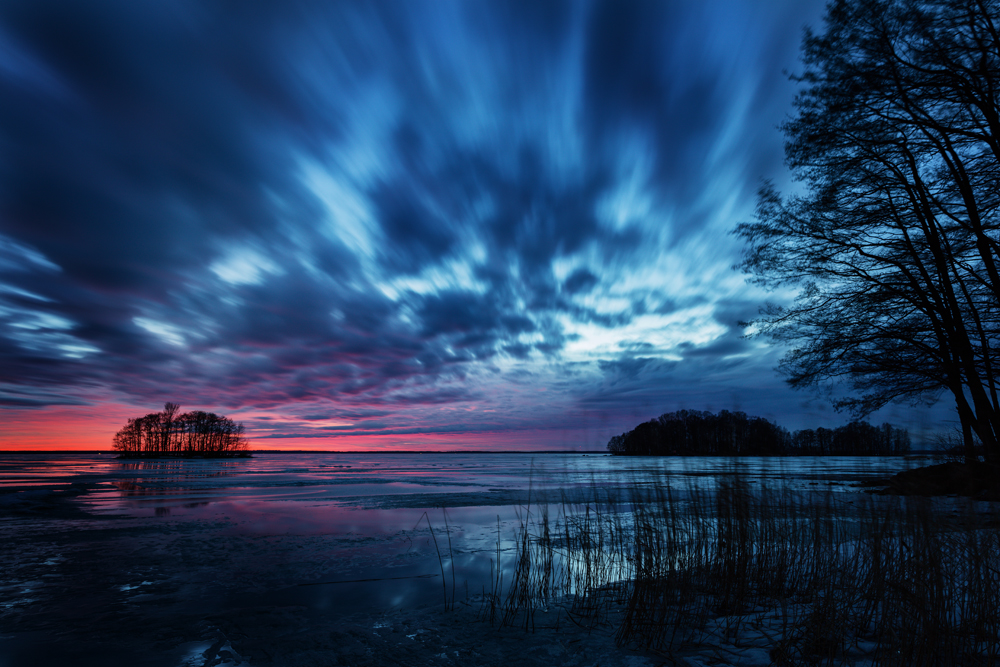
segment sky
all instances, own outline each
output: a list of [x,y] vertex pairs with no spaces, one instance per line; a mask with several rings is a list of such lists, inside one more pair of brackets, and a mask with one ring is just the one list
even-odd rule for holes
[[[821,394],[790,391],[774,369],[783,351],[743,334],[763,302],[791,296],[764,292],[732,268],[744,248],[730,230],[752,216],[755,193],[766,178],[786,192],[796,187],[784,165],[780,123],[791,115],[804,26],[822,27],[822,0],[729,0],[633,2],[386,1],[382,2],[5,1],[0,11],[0,449],[106,448],[127,418],[158,410],[166,400],[243,421],[255,449],[603,449],[610,437],[672,409],[744,410],[794,429],[845,423]],[[876,416],[920,432],[951,416],[944,411],[898,406]]]

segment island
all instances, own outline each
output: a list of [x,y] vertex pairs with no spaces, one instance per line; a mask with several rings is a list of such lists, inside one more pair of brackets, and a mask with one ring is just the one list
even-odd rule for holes
[[735,456],[899,456],[907,453],[911,447],[908,431],[886,423],[878,427],[862,421],[854,421],[834,429],[821,428],[800,430],[793,433],[770,420],[737,411],[722,410],[719,414],[694,410],[682,410],[663,414],[611,439],[606,447],[612,455]]
[[169,402],[164,405],[164,410],[128,420],[127,424],[114,435],[113,448],[119,454],[119,458],[163,458],[167,457],[202,458],[251,457],[242,424],[214,413],[195,411],[178,414],[180,405]]

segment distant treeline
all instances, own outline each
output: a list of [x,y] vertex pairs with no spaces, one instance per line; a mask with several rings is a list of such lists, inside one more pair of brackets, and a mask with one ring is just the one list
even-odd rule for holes
[[607,446],[608,451],[616,455],[775,456],[802,455],[853,455],[884,456],[899,455],[910,451],[909,432],[886,423],[877,427],[865,422],[855,421],[834,429],[821,428],[800,430],[793,433],[764,418],[723,410],[717,415],[709,412],[682,410],[669,413],[639,425],[632,430],[611,438]]
[[243,434],[243,426],[226,417],[201,411],[196,411],[178,414],[179,406],[173,403],[166,403],[163,411],[132,419],[114,436],[113,448],[125,457],[176,456],[248,456],[248,443]]

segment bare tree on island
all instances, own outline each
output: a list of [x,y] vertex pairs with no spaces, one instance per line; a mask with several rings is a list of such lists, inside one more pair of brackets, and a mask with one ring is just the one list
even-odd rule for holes
[[793,388],[843,380],[859,394],[836,404],[864,416],[894,400],[933,400],[943,392],[950,393],[962,424],[967,458],[974,460],[973,436],[982,442],[987,461],[1000,464],[1000,403],[997,396],[997,347],[1000,337],[1000,246],[997,215],[1000,208],[1000,7],[995,0],[838,0],[829,6],[823,35],[807,32],[804,44],[805,73],[793,78],[806,86],[796,99],[796,115],[784,125],[787,161],[806,194],[782,198],[770,184],[761,191],[755,221],[739,225],[735,232],[749,243],[741,268],[766,287],[798,288],[798,298],[791,307],[768,305],[754,324],[757,332],[792,347],[781,366]]
[[132,419],[114,436],[113,449],[125,457],[181,456],[194,457],[237,457],[250,456],[243,426],[226,417],[201,411],[178,414],[179,405],[167,402],[163,411]]

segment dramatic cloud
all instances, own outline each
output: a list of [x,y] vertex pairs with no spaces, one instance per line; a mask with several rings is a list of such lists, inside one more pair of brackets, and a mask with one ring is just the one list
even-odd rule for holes
[[724,0],[700,3],[632,2],[277,2],[10,1],[0,7],[0,350],[0,404],[20,430],[0,432],[0,445],[16,447],[29,421],[43,434],[49,413],[127,406],[154,409],[166,399],[244,417],[258,444],[331,437],[325,447],[370,435],[441,434],[440,442],[596,447],[637,420],[680,407],[739,407],[795,424],[806,397],[790,394],[773,372],[778,352],[746,339],[736,321],[753,316],[765,297],[730,269],[741,249],[728,231],[751,212],[754,192],[764,177],[786,182],[778,125],[789,111],[802,27],[820,22],[823,2]]

